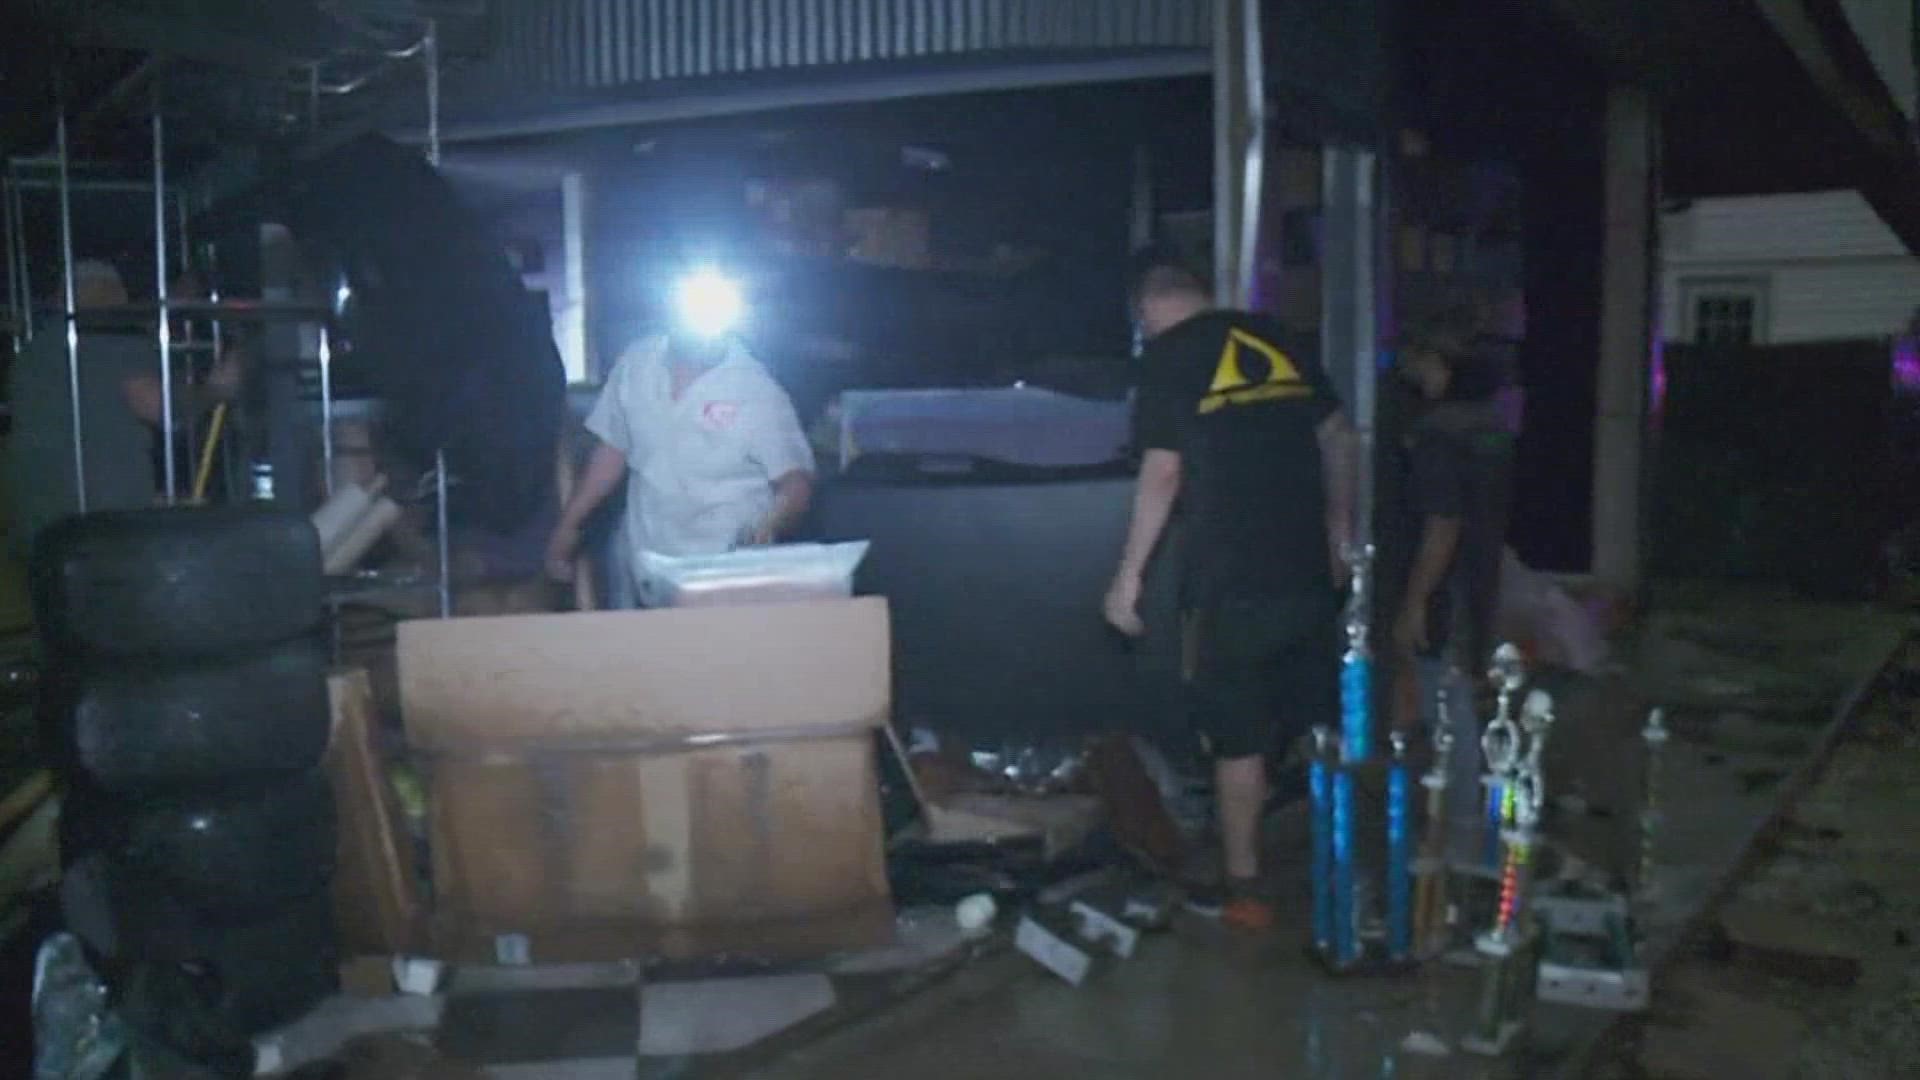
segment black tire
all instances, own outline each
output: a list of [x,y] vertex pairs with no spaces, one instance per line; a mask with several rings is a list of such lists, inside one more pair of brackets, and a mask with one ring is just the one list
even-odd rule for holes
[[70,863],[92,852],[103,856],[114,919],[121,927],[170,922],[172,902],[177,901],[192,915],[239,920],[325,889],[331,878],[337,849],[335,809],[330,785],[324,773],[314,770],[269,783],[200,794],[134,797],[116,796],[83,784],[73,787],[63,804],[60,834],[63,862]]
[[311,635],[226,660],[182,665],[150,660],[132,660],[113,665],[71,665],[49,680],[42,697],[42,722],[53,761],[85,774],[86,782],[115,793],[145,793],[246,781],[315,769],[322,761],[329,736],[328,649]]
[[318,537],[307,518],[298,514],[249,508],[174,508],[92,514],[69,518],[49,528],[34,547],[31,572],[37,625],[59,661],[77,655],[117,657],[211,657],[281,641],[312,631],[321,621],[325,596]]
[[208,1064],[233,1060],[243,1047],[250,1062],[250,1037],[295,1020],[337,989],[339,956],[334,933],[332,899],[324,892],[300,898],[250,923],[199,929],[186,949],[167,948],[132,952],[109,976],[128,1023],[144,1037],[176,1051],[191,1060]]

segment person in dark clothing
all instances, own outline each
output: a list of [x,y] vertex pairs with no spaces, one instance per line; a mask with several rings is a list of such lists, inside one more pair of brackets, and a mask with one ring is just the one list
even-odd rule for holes
[[1338,715],[1339,599],[1352,527],[1356,464],[1351,429],[1313,346],[1259,315],[1213,308],[1206,286],[1186,270],[1162,265],[1146,272],[1133,300],[1146,345],[1134,432],[1143,454],[1127,542],[1104,605],[1107,621],[1129,636],[1145,632],[1138,612],[1143,574],[1178,500],[1186,529],[1181,575],[1196,722],[1214,758],[1227,881],[1217,910],[1233,925],[1255,930],[1271,925],[1272,911],[1252,887],[1259,871],[1258,819],[1267,795],[1266,756],[1285,747],[1290,736]]
[[[100,330],[83,324],[78,330],[79,397],[74,398],[63,323],[55,320],[42,327],[8,371],[8,399],[14,415],[9,448],[10,494],[8,547],[13,556],[26,559],[35,538],[55,521],[79,511],[83,503],[74,466],[75,414],[79,416],[86,486],[84,504],[88,511],[136,509],[154,505],[157,491],[151,454],[155,429],[162,425],[164,399],[155,340],[150,335]],[[178,427],[238,392],[240,372],[237,360],[224,356],[202,385],[176,385],[170,399]],[[74,267],[75,305],[80,312],[128,304],[128,293],[115,267],[103,261],[81,260]]]
[[[1446,724],[1453,732],[1456,751],[1449,786],[1449,813],[1456,852],[1466,857],[1479,830],[1474,747],[1478,746],[1478,684],[1491,663],[1511,490],[1515,437],[1496,400],[1508,381],[1507,364],[1482,337],[1476,312],[1453,308],[1417,326],[1401,349],[1398,371],[1420,400],[1405,446],[1408,508],[1417,545],[1391,635],[1403,670],[1416,678],[1421,712],[1429,725]],[[1442,686],[1449,716],[1437,715]]]

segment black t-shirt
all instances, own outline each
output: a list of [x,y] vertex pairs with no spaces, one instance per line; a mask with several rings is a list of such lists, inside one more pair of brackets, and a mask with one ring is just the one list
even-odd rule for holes
[[1415,518],[1415,537],[1427,517],[1458,518],[1461,524],[1460,540],[1448,572],[1428,604],[1428,634],[1431,654],[1446,655],[1470,673],[1482,670],[1490,661],[1498,599],[1498,584],[1508,522],[1514,440],[1491,404],[1444,404],[1434,408],[1416,424],[1410,444],[1408,506]]
[[1182,511],[1186,524],[1184,590],[1189,603],[1207,605],[1230,597],[1287,599],[1318,604],[1333,597],[1325,517],[1325,494],[1317,427],[1340,407],[1313,343],[1258,315],[1216,310],[1191,318],[1156,337],[1145,350],[1141,389],[1136,403],[1135,436],[1141,450],[1172,450],[1182,455]]

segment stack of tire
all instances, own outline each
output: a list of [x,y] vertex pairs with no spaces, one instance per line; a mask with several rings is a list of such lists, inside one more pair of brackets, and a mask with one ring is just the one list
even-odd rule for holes
[[296,1017],[333,990],[338,972],[329,885],[335,858],[335,806],[321,764],[330,730],[319,540],[305,517],[263,509],[223,508],[102,513],[71,518],[50,529],[35,548],[32,572],[35,612],[45,656],[40,709],[42,735],[66,782],[61,824],[64,906],[67,923],[94,955],[139,1046],[189,1062],[212,1075],[252,1075],[251,1037]]

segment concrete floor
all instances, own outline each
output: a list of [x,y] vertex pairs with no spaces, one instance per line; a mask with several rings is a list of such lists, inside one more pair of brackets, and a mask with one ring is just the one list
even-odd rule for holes
[[[889,1014],[768,1062],[719,1063],[681,1075],[748,1075],[783,1080],[813,1077],[1038,1080],[1065,1077],[1395,1077],[1414,1078],[1547,1077],[1582,1068],[1588,1045],[1610,1025],[1610,1013],[1541,1006],[1528,1047],[1507,1061],[1486,1061],[1458,1052],[1429,1057],[1404,1048],[1410,1033],[1431,1032],[1450,1045],[1473,1009],[1477,973],[1438,965],[1412,977],[1342,980],[1324,978],[1301,956],[1297,932],[1250,943],[1204,923],[1185,922],[1075,990],[1013,954],[983,963]],[[1659,904],[1648,920],[1649,949],[1657,958],[1671,948],[1683,921],[1700,909],[1774,809],[1784,781],[1814,753],[1841,699],[1871,679],[1901,639],[1909,619],[1862,607],[1832,607],[1716,591],[1670,593],[1627,659],[1631,684],[1652,701],[1673,708],[1676,739],[1662,768],[1669,824],[1658,843]]]
[[[1204,921],[1181,919],[1172,932],[1148,938],[1132,960],[1115,963],[1075,990],[1004,948],[900,999],[882,989],[860,1007],[858,1020],[806,1026],[755,1050],[723,1058],[639,1061],[642,1077],[905,1078],[909,1080],[1137,1077],[1469,1078],[1570,1076],[1613,1017],[1586,1010],[1540,1007],[1530,1043],[1513,1059],[1489,1062],[1452,1050],[1439,1057],[1406,1049],[1408,1035],[1425,1032],[1450,1047],[1473,1009],[1478,973],[1439,964],[1404,978],[1328,979],[1302,957],[1298,932],[1248,942]],[[1903,635],[1910,620],[1870,609],[1829,607],[1713,590],[1661,596],[1616,688],[1670,706],[1676,738],[1665,764],[1668,826],[1659,845],[1661,903],[1649,923],[1652,951],[1662,955],[1677,939],[1677,930],[1729,873],[1797,767],[1814,755],[1837,704],[1879,667]],[[529,1013],[477,1026],[558,1041],[569,1054],[588,1054],[595,1010],[574,1005],[529,1031]],[[1617,726],[1564,734],[1575,761],[1617,762],[1624,731]],[[1305,919],[1298,818],[1274,830],[1276,843],[1291,853],[1296,925]],[[608,1025],[607,1075],[635,1075],[631,1056],[623,1068],[616,1042],[631,1046],[633,1024]],[[602,1011],[633,1017],[630,991]],[[1880,859],[1901,849],[1902,838],[1881,836]],[[1619,1065],[1621,1076],[1648,1075],[1636,1060]],[[561,1076],[549,1064],[524,1075]],[[446,1046],[458,1024],[441,1031]]]

